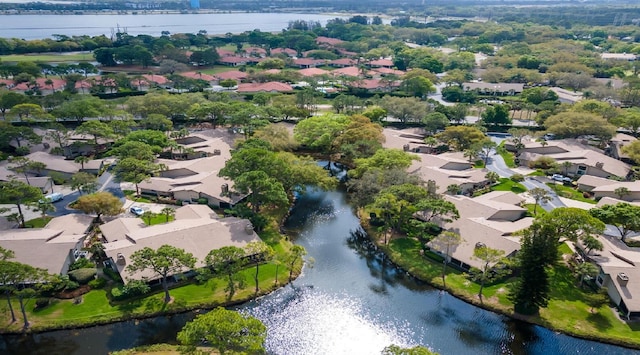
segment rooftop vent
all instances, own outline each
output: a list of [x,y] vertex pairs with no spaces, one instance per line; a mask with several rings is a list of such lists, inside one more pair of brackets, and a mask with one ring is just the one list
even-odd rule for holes
[[124,265],[126,264],[126,260],[123,254],[119,253],[117,255],[117,259],[116,263],[120,265]]
[[622,273],[618,273],[617,277],[620,285],[624,287],[626,286],[629,280],[629,277],[625,274],[627,273],[620,272]]
[[253,234],[254,227],[253,226],[251,223],[247,223],[245,226],[245,232],[250,235]]

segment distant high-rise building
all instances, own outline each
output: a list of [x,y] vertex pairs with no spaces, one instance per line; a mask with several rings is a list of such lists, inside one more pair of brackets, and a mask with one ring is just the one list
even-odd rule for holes
[[193,9],[199,9],[200,7],[200,0],[190,0],[190,7]]

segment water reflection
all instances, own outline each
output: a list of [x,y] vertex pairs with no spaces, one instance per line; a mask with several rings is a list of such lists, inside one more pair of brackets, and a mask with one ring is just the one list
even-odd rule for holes
[[[414,279],[391,263],[360,231],[359,222],[341,192],[310,191],[300,197],[284,227],[292,239],[306,247],[310,256],[315,259],[314,268],[305,268],[302,276],[291,285],[237,308],[260,318],[268,326],[267,347],[271,354],[379,354],[381,349],[393,343],[404,346],[425,345],[442,354],[636,354],[636,351],[569,337],[491,313],[470,305]],[[0,354],[102,354],[139,345],[174,341],[177,332],[194,314],[188,314],[119,323],[98,327],[25,336],[0,336]]]

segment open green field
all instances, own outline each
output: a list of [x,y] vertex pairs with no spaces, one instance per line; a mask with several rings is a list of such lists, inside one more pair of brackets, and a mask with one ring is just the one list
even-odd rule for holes
[[72,54],[45,54],[23,55],[6,55],[0,56],[0,60],[3,62],[22,62],[20,61],[29,62],[52,62],[56,63],[67,62],[92,61],[95,60],[92,53],[76,53]]

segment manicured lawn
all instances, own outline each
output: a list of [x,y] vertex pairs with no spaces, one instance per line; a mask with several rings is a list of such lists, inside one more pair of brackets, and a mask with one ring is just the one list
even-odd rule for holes
[[544,176],[548,175],[543,171],[541,170],[537,170],[533,172],[528,174],[528,176]]
[[575,200],[592,204],[597,204],[597,202],[593,199],[583,197],[583,194],[575,188],[559,184],[553,183],[547,183],[548,186],[556,192],[559,196]]
[[[145,224],[147,225],[151,225],[162,224],[167,223],[166,216],[163,214],[158,214],[152,217],[149,224],[147,218],[142,218]],[[173,221],[176,218],[172,216],[169,216],[169,222]]]
[[517,194],[522,193],[527,191],[526,187],[523,185],[517,182],[512,181],[508,178],[501,178],[499,184],[493,186],[490,188],[494,191],[509,191],[513,192]]
[[[73,300],[54,300],[49,306],[38,310],[33,309],[35,304],[34,298],[27,303],[27,314],[33,330],[49,329],[53,327],[85,325],[98,322],[116,321],[137,316],[144,316],[166,312],[176,312],[189,309],[214,307],[230,302],[239,302],[250,299],[254,296],[255,286],[253,278],[255,271],[255,266],[251,266],[239,272],[245,281],[243,288],[237,289],[233,298],[229,299],[226,290],[226,275],[219,275],[201,284],[194,283],[171,289],[170,293],[174,300],[170,305],[163,302],[164,293],[160,290],[143,298],[119,302],[109,302],[106,289],[98,290],[93,290],[82,296],[82,303],[74,304]],[[272,291],[276,287],[275,280],[275,273],[276,265],[271,263],[260,265],[259,282],[260,294],[265,294]],[[278,270],[278,285],[281,285],[288,280],[289,271],[285,265],[279,265]],[[0,305],[0,313],[9,318],[7,303],[3,301]],[[16,330],[21,326],[22,322],[17,322],[7,328]],[[20,318],[18,301],[14,299],[13,306]]]
[[81,54],[48,54],[26,55],[6,55],[0,56],[0,60],[3,62],[18,62],[22,61],[29,62],[67,62],[90,61],[94,61],[95,59],[92,53],[83,53]]
[[25,228],[43,228],[53,217],[49,216],[45,216],[44,218],[40,217],[26,221],[25,222]]
[[[617,318],[615,311],[608,305],[591,310],[588,300],[596,295],[592,291],[579,289],[576,277],[572,273],[563,263],[553,269],[550,273],[551,298],[547,307],[540,310],[540,315],[527,317],[531,321],[545,326],[554,329],[593,339],[606,338],[621,343],[632,344],[636,347],[640,346],[639,323],[626,323]],[[402,238],[393,240],[384,249],[394,262],[415,276],[441,288],[442,284],[441,274],[442,270],[442,264],[431,260],[420,255],[421,245],[417,240]],[[483,291],[484,306],[507,314],[513,314],[513,305],[507,297],[508,291],[515,279],[510,279],[504,282],[488,286]],[[476,304],[480,304],[477,294],[480,286],[466,278],[465,274],[448,267],[446,279],[447,290],[468,301]],[[570,253],[568,247],[564,244],[560,246],[561,253]]]
[[516,166],[515,162],[514,161],[514,157],[513,153],[507,151],[504,147],[505,141],[503,141],[497,149],[497,153],[502,157],[505,162],[506,166],[510,168],[515,168]]
[[127,199],[137,202],[150,203],[154,203],[149,198],[142,196],[135,196],[135,191],[131,190],[123,190],[123,192],[125,195]]
[[[525,208],[526,208],[528,212],[531,217],[539,217],[544,215],[547,213],[542,207],[538,205],[536,209],[535,206],[535,204],[525,204]],[[534,213],[534,207],[536,212]]]

